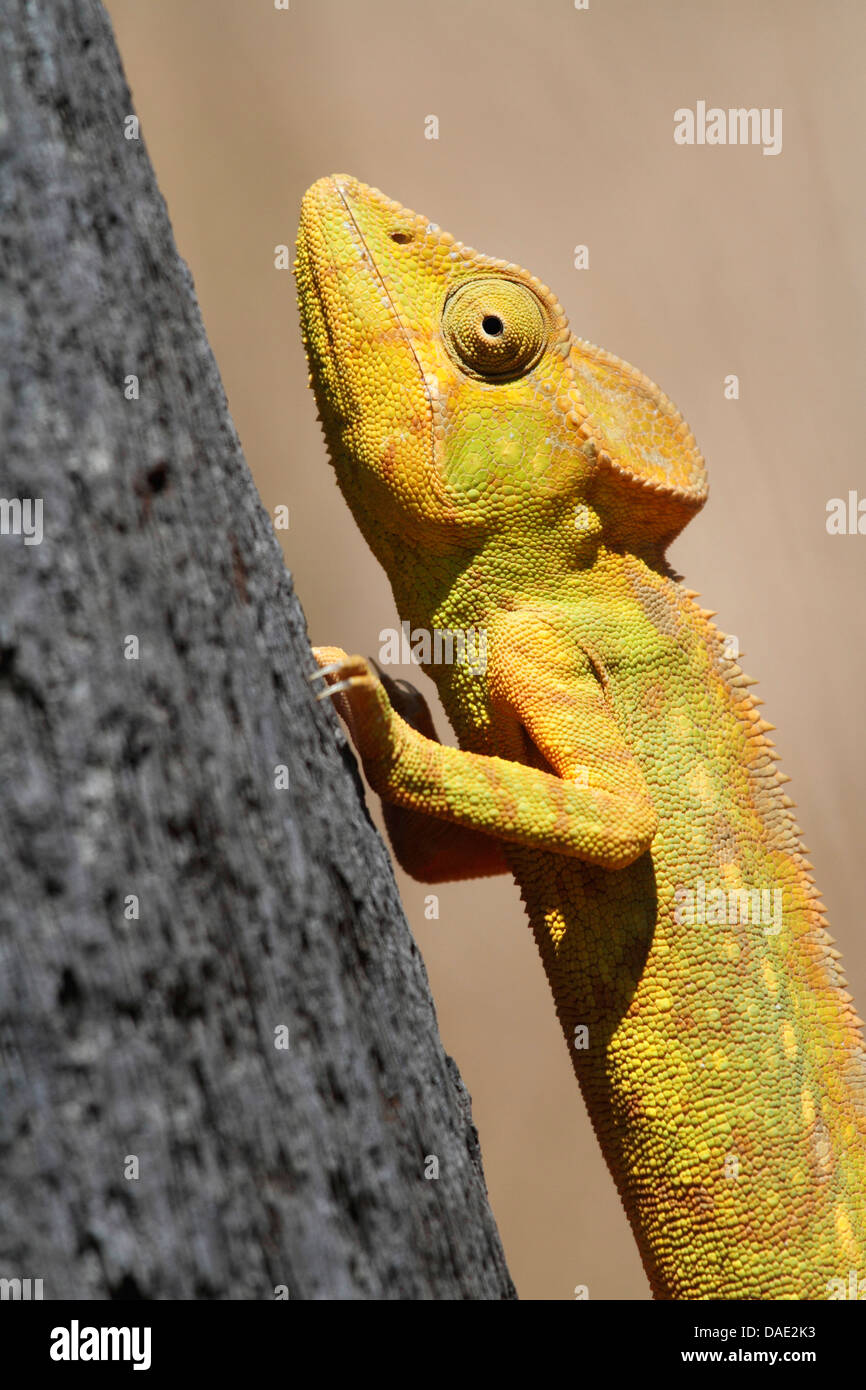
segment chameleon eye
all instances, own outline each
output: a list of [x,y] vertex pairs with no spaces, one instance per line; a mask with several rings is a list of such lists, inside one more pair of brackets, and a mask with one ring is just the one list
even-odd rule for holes
[[450,354],[464,371],[474,376],[497,379],[512,379],[525,373],[538,361],[545,347],[548,331],[546,316],[538,299],[527,287],[505,278],[488,276],[464,283],[446,300],[442,320],[443,337]]

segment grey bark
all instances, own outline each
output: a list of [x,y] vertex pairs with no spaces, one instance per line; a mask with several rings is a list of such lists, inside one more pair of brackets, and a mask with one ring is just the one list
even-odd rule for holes
[[[514,1296],[487,1198],[467,1095],[439,1040],[425,971],[402,914],[387,854],[366,815],[360,783],[332,708],[316,704],[305,676],[313,667],[302,614],[239,446],[185,265],[180,261],[143,142],[124,139],[124,119],[133,109],[106,15],[95,0],[5,0],[0,34],[0,497],[43,500],[43,542],[0,534],[0,854],[2,858],[0,992],[0,1278],[43,1278],[45,1298],[269,1299],[284,1285],[292,1298],[508,1298]],[[126,375],[140,377],[140,399],[124,398]],[[438,1158],[439,1180],[425,1179],[425,1155]],[[289,790],[275,786],[275,768],[289,767]],[[126,638],[139,640],[139,659],[125,659]],[[289,1029],[288,1049],[274,1046],[279,1026]]]

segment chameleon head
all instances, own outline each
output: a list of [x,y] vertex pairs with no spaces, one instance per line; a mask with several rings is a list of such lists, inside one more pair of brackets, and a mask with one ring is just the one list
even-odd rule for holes
[[[701,505],[707,492],[702,462],[677,411],[646,378],[612,356],[572,337],[563,311],[548,288],[518,266],[476,253],[431,223],[348,175],[335,175],[314,183],[303,198],[296,264],[302,330],[320,413],[339,482],[370,544],[379,554],[389,529],[443,550],[458,549],[498,533],[525,540],[541,532],[577,549],[604,536],[611,544],[666,543]],[[579,504],[583,525],[574,528],[575,507]]]

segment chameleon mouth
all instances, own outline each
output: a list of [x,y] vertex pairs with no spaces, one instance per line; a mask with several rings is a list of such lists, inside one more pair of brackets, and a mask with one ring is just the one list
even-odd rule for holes
[[[307,263],[312,277],[312,287],[326,317],[333,318],[336,311],[344,317],[358,310],[359,283],[375,287],[383,307],[387,306],[391,323],[407,338],[397,310],[368,245],[352,204],[352,194],[364,192],[367,188],[349,175],[334,175],[321,178],[307,190],[302,201],[297,250]],[[368,326],[372,328],[369,297],[364,295]]]
[[[385,208],[398,207],[348,174],[323,177],[309,188],[302,199],[296,261],[305,347],[316,352],[347,412],[362,409],[363,403],[352,388],[350,367],[372,346],[393,350],[397,356],[411,355],[410,367],[423,387],[430,409],[429,390],[409,334],[397,309],[352,204],[377,197]],[[408,233],[396,233],[393,240],[412,239]],[[316,309],[312,311],[308,293],[311,288]],[[406,362],[399,367],[405,375]]]
[[330,454],[341,486],[362,490],[365,480],[376,479],[396,501],[402,528],[416,512],[430,522],[431,515],[452,517],[453,505],[437,467],[433,396],[412,337],[422,331],[412,314],[405,320],[392,295],[417,266],[423,220],[346,174],[320,178],[304,195],[298,232],[296,270],[303,340],[311,368],[311,378]]

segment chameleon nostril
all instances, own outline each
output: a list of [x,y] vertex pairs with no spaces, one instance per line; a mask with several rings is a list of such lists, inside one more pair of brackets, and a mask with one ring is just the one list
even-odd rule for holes
[[395,230],[390,233],[391,240],[401,245],[410,243],[413,239],[412,233],[404,230]]
[[485,333],[491,336],[498,336],[503,332],[504,328],[503,322],[500,317],[493,315],[486,315],[482,321],[482,327]]

